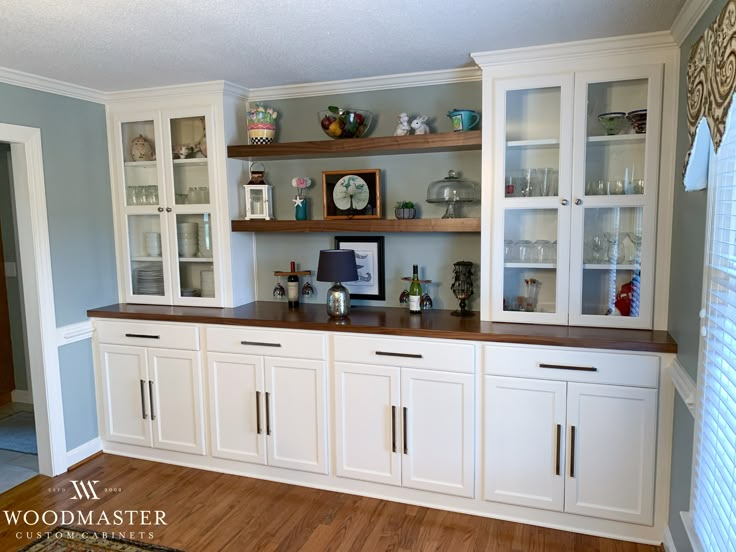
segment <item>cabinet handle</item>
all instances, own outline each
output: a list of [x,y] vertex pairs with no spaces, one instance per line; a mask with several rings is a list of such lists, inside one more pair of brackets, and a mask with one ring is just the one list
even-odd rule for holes
[[142,413],[142,418],[146,420],[148,416],[146,411],[145,402],[145,380],[141,379],[140,382],[141,399]]
[[270,393],[266,391],[265,396],[265,403],[266,411],[265,409],[266,417],[266,433],[269,437],[271,435],[270,420]]
[[396,429],[396,406],[392,406],[391,432],[392,434],[392,452],[395,453],[397,452]]
[[556,424],[556,443],[555,466],[555,475],[559,476],[561,467],[560,455],[561,435],[561,424]]
[[382,356],[388,356],[406,358],[413,358],[420,359],[424,357],[420,354],[402,353],[378,351],[375,351],[375,355]]
[[254,341],[241,341],[241,345],[249,346],[253,346],[272,347],[279,348],[283,346],[279,343],[260,342]]
[[558,369],[574,371],[597,372],[598,368],[591,366],[573,366],[553,364],[540,363],[539,366],[540,368],[549,369]]
[[260,402],[260,392],[256,390],[256,418],[257,430],[257,434],[261,435],[261,425]]
[[154,398],[154,394],[153,390],[154,382],[151,380],[149,380],[149,395],[150,399],[151,415],[151,419],[152,421],[156,419],[155,407]]
[[566,206],[569,204],[569,200],[564,198],[560,200],[561,205]]
[[165,209],[167,213],[168,213],[172,212],[172,208],[170,207],[166,207],[166,209]]
[[160,335],[139,334],[127,333],[126,332],[125,337],[133,338],[152,339],[160,339]]
[[408,456],[408,436],[407,438],[408,412],[407,407],[403,407],[403,453]]
[[570,457],[570,477],[573,478],[575,477],[575,438],[576,430],[575,426],[571,426],[571,434]]
[[157,209],[159,213],[163,213],[164,212],[164,208],[162,207],[158,207],[158,209]]

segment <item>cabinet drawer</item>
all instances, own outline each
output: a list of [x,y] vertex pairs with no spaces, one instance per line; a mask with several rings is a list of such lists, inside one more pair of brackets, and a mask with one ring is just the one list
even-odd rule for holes
[[450,343],[427,339],[377,338],[336,335],[334,339],[334,356],[336,361],[423,368],[455,372],[474,373],[474,346],[469,344]]
[[208,351],[235,353],[309,359],[325,359],[325,339],[324,334],[317,332],[311,332],[215,326],[207,326],[206,331],[206,346]]
[[199,335],[197,326],[164,324],[133,321],[134,322],[113,322],[96,320],[94,325],[99,343],[154,347],[159,348],[190,350],[199,350]]
[[484,370],[486,374],[589,383],[596,383],[657,388],[659,383],[659,357],[649,355],[577,351],[556,347],[487,345],[484,349]]

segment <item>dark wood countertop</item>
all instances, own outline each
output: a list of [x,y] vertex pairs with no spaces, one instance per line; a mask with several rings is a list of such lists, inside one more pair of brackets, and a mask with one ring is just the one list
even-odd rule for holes
[[87,311],[90,318],[143,320],[298,329],[467,340],[572,347],[593,348],[662,353],[677,353],[677,345],[667,331],[658,331],[504,323],[481,322],[477,312],[474,317],[462,318],[451,316],[450,310],[432,310],[413,316],[404,308],[353,307],[349,318],[343,321],[333,321],[327,315],[323,304],[301,304],[298,310],[289,310],[285,302],[267,302],[259,301],[232,308],[179,307],[129,304],[116,304]]

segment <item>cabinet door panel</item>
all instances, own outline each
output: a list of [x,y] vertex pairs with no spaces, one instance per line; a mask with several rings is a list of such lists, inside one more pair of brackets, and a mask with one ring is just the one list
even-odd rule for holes
[[265,395],[263,368],[263,357],[217,353],[208,353],[208,371],[210,426],[212,435],[211,454],[215,457],[264,464],[266,463],[264,403]]
[[562,382],[492,376],[485,376],[485,405],[484,418],[485,444],[484,457],[485,499],[489,500],[558,511],[563,510],[564,484],[564,471],[563,452],[565,448],[565,405],[566,383]]
[[142,446],[151,446],[150,406],[148,401],[145,348],[103,344],[99,346],[102,382],[102,394],[104,425],[108,440]]
[[147,349],[147,355],[149,370],[149,395],[153,425],[153,442],[155,447],[175,451],[201,454],[205,453],[203,413],[203,396],[199,353],[194,351],[180,351],[160,349]]
[[657,409],[657,391],[653,389],[570,383],[568,387],[568,420],[569,432],[575,427],[575,437],[570,454],[574,455],[574,473],[568,468],[565,497],[565,508],[567,512],[634,523],[651,524],[653,520],[653,507]]
[[368,366],[356,364],[335,363],[336,462],[336,471],[339,476],[396,485],[401,485],[401,457],[398,420],[400,405],[400,369],[396,367]]
[[266,415],[270,429],[268,440],[268,463],[273,466],[322,473],[327,473],[325,393],[325,370],[323,361],[276,358],[265,358],[267,403],[268,411]]
[[406,448],[402,457],[402,485],[407,487],[467,497],[473,497],[474,467],[474,417],[473,375],[435,371],[403,368],[401,380],[403,439]]

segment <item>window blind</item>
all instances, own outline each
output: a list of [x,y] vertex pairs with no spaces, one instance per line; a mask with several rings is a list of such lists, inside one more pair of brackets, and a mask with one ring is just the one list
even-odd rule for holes
[[705,312],[701,342],[700,376],[694,463],[694,475],[691,506],[693,526],[704,551],[736,551],[736,132],[728,132],[712,166],[716,173],[709,192],[709,227],[704,288]]

